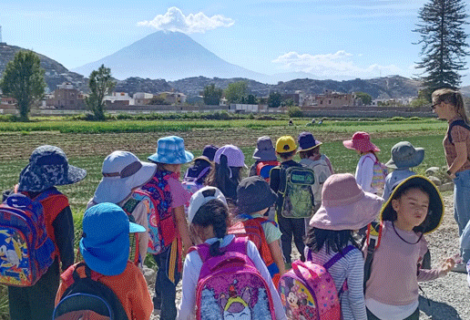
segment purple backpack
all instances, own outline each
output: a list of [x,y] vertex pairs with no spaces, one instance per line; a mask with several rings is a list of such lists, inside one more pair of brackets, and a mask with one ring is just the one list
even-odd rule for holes
[[220,249],[225,251],[223,255],[211,257],[209,245],[205,243],[191,248],[190,251],[197,251],[203,263],[199,277],[196,295],[198,320],[243,319],[264,320],[275,319],[274,308],[268,285],[255,266],[253,262],[247,255],[247,249],[248,238],[236,238],[227,246]]
[[[355,247],[351,245],[346,247],[341,253],[338,253],[322,266],[309,261],[304,263],[299,260],[293,262],[292,269],[281,276],[278,287],[279,293],[288,318],[298,320],[298,319],[313,320],[341,320],[341,307],[339,297],[344,290],[347,290],[347,284],[346,280],[339,293],[337,292],[334,281],[327,269],[331,267]],[[307,260],[310,260],[311,256],[310,250]]]

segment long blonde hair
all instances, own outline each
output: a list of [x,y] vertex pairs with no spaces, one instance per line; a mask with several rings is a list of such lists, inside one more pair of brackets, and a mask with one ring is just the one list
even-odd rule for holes
[[457,113],[461,116],[465,123],[469,124],[469,120],[466,114],[465,109],[464,101],[462,96],[460,92],[458,91],[446,88],[436,90],[432,94],[432,99],[435,104],[443,102],[450,104],[454,106]]

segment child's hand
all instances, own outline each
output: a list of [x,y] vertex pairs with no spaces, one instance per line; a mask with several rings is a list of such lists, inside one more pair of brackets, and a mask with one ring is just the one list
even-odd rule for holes
[[458,264],[460,260],[461,262],[461,258],[458,256],[460,255],[455,255],[455,256],[447,258],[443,263],[439,269],[439,277],[444,276],[454,267],[457,262]]

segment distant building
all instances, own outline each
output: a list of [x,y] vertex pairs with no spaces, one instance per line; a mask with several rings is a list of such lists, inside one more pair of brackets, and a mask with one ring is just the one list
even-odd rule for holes
[[84,99],[82,94],[79,90],[75,89],[73,85],[69,82],[65,82],[64,84],[58,85],[56,90],[46,99],[46,105],[50,107],[54,107],[56,109],[60,109],[79,110],[84,109]]
[[125,105],[134,105],[134,98],[132,98],[125,92],[113,92],[111,95],[105,96],[103,100],[105,101],[107,105],[111,105],[117,102],[120,104]]
[[0,103],[2,106],[7,105],[12,106],[16,106],[17,104],[17,100],[11,97],[3,96],[2,95]]
[[134,103],[136,105],[146,105],[150,103],[154,96],[154,95],[150,93],[138,92],[133,95]]
[[166,102],[170,104],[184,104],[186,101],[187,97],[186,95],[182,93],[172,92],[163,92],[159,94],[159,96],[163,97],[165,101]]
[[294,94],[282,94],[281,96],[281,100],[284,101],[291,99],[294,103],[295,105],[299,106],[303,106],[305,101],[306,96],[304,91],[300,90],[296,90]]
[[354,106],[355,104],[355,95],[347,93],[342,93],[326,90],[324,94],[312,95],[308,96],[305,101],[304,105],[307,107],[333,107]]

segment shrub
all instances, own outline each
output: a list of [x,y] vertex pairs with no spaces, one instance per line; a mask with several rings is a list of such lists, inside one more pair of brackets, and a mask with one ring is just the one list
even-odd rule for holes
[[302,110],[298,107],[289,107],[288,109],[288,113],[289,117],[303,117],[303,113]]
[[396,116],[394,117],[393,117],[389,120],[394,121],[403,121],[406,119],[403,117]]

